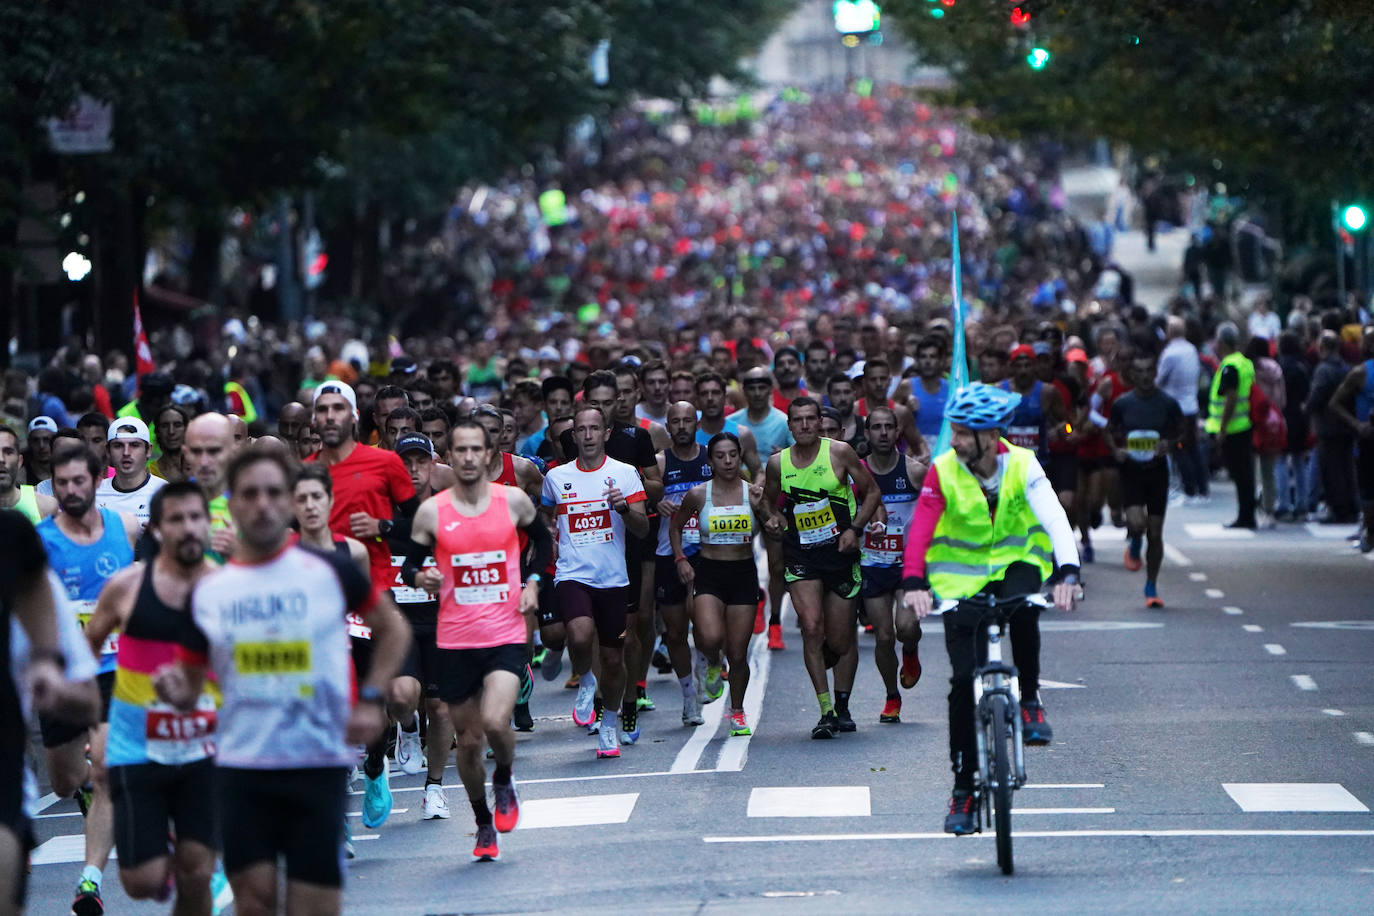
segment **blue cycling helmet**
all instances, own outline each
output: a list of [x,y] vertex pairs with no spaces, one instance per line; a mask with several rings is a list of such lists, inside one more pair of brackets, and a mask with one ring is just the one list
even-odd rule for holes
[[975,430],[1003,428],[1023,399],[1020,394],[982,383],[973,383],[958,390],[952,402],[946,409],[945,416],[950,422]]

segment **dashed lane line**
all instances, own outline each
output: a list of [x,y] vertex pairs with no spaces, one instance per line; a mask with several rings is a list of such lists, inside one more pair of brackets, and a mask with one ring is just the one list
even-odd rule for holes
[[1287,654],[1287,651],[1281,644],[1272,643],[1263,645],[1265,649],[1270,655],[1277,656],[1282,656]]
[[1311,676],[1304,674],[1290,675],[1290,679],[1297,688],[1304,691],[1316,691],[1318,688],[1316,682]]

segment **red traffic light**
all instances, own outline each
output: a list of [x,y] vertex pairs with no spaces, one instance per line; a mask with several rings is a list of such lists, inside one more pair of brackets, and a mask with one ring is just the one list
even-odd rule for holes
[[1018,6],[1013,9],[1010,14],[1010,21],[1013,26],[1019,28],[1023,28],[1028,25],[1031,19],[1031,14]]

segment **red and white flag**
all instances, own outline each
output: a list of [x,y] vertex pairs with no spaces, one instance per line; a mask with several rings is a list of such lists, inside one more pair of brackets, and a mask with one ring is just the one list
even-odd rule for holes
[[136,359],[136,374],[140,376],[155,372],[156,367],[152,357],[147,335],[143,325],[138,299],[138,293],[135,289],[133,303],[134,340]]

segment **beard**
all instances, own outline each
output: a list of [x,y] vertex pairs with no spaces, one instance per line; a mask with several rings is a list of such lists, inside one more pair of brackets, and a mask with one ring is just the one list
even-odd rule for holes
[[63,499],[61,505],[62,511],[73,518],[83,516],[90,510],[94,503],[94,496],[78,495],[70,495]]

